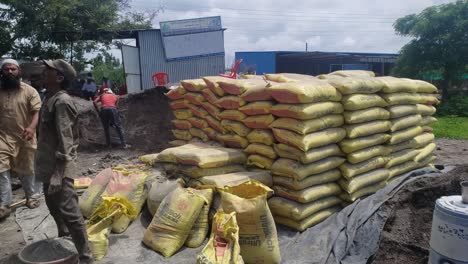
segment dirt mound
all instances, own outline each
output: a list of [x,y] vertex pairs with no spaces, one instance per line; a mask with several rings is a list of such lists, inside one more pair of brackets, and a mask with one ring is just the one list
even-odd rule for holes
[[439,177],[429,178],[424,178],[411,183],[404,187],[391,199],[385,203],[382,209],[390,213],[381,235],[379,250],[371,263],[377,264],[396,263],[428,263],[429,245],[433,212],[436,200],[442,196],[456,195],[460,195],[460,181],[468,180],[468,166],[461,166]]
[[[167,147],[167,143],[172,139],[170,131],[171,127],[172,114],[167,97],[163,94],[162,90],[151,89],[138,94],[127,95],[120,98],[119,109],[126,139],[133,148],[148,152],[157,151]],[[105,144],[105,139],[103,129],[98,115],[91,101],[86,101],[77,97],[75,100],[80,112],[79,118],[80,146],[81,150],[94,150],[100,146]],[[114,129],[111,128],[111,134],[113,143],[118,144],[119,140]]]

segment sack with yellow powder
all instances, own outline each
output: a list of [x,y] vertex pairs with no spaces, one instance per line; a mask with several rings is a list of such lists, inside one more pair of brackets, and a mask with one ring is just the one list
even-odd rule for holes
[[100,205],[102,201],[101,195],[105,190],[110,180],[114,173],[111,168],[107,168],[98,173],[89,186],[81,196],[79,202],[80,209],[84,217],[89,218],[93,213]]
[[213,198],[213,189],[199,189],[201,190],[194,189],[193,191],[198,194],[203,196],[207,202],[202,208],[200,213],[190,233],[185,242],[185,246],[192,248],[197,248],[202,245],[208,233],[209,227],[208,216],[211,205]]

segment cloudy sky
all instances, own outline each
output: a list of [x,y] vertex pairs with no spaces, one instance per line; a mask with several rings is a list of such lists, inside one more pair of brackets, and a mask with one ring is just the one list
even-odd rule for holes
[[252,0],[248,1],[234,0],[201,0],[197,1],[179,0],[133,0],[129,3],[133,9],[141,11],[156,9],[161,6],[165,9],[160,12],[154,21],[154,28],[159,28],[159,22],[164,21],[221,15],[222,25],[226,30],[225,37],[226,64],[232,64],[235,51],[270,51],[274,50],[293,51],[304,51],[307,43],[309,51],[383,52],[396,53],[409,39],[395,35],[392,25],[397,18],[414,13],[418,13],[427,7],[454,1],[446,0],[304,0],[300,1],[294,0],[285,1],[273,0]]

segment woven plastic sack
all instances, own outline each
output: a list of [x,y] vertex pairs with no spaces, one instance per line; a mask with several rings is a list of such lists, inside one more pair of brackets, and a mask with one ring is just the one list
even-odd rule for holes
[[315,162],[308,164],[302,164],[299,162],[293,160],[281,158],[275,161],[271,169],[272,174],[280,176],[293,178],[297,180],[302,180],[307,177],[313,175],[328,171],[338,167],[344,163],[345,159],[340,157],[330,157],[325,159]]
[[214,128],[208,127],[202,129],[205,134],[207,135],[210,140],[212,140],[216,141],[218,137],[218,132],[213,129]]
[[274,149],[270,146],[264,144],[256,143],[251,143],[244,151],[245,153],[261,155],[271,159],[275,159],[278,157]]
[[230,120],[235,121],[241,121],[246,118],[246,115],[243,113],[237,110],[228,109],[221,112],[218,116],[222,119]]
[[382,133],[378,134],[377,134],[364,137],[361,137],[353,139],[345,139],[341,141],[338,143],[342,151],[347,154],[363,149],[369,147],[377,145],[386,143],[391,137],[390,135]]
[[192,112],[194,116],[205,119],[209,116],[209,114],[204,108],[197,106],[193,105],[189,105],[189,108],[191,112]]
[[208,87],[207,86],[203,79],[192,79],[190,80],[184,80],[180,81],[181,85],[188,91],[195,92],[199,92],[204,89]]
[[255,166],[262,169],[270,170],[274,160],[271,159],[267,157],[265,157],[261,155],[254,154],[248,156],[246,165],[249,166]]
[[305,152],[297,148],[284,144],[275,144],[274,147],[275,152],[281,157],[294,160],[299,161],[304,164],[311,163],[332,156],[344,156],[337,144],[331,144],[326,146],[315,148],[310,149],[309,151]]
[[231,80],[226,78],[226,79],[218,82],[220,87],[227,93],[229,94],[236,95],[240,95],[247,91],[251,89],[264,89],[267,85],[266,81],[255,79],[235,79]]
[[255,129],[247,135],[247,138],[248,142],[253,143],[259,143],[267,145],[273,145],[276,141],[271,130],[261,129]]
[[204,119],[207,121],[208,125],[219,133],[227,133],[227,131],[221,124],[221,122],[210,116]]
[[310,133],[315,132],[329,128],[339,127],[344,124],[344,120],[342,115],[328,115],[314,119],[308,120],[301,120],[290,118],[279,118],[270,124],[270,128],[277,128],[290,130],[302,135]]
[[376,79],[384,83],[384,87],[382,90],[383,93],[416,93],[418,89],[418,84],[412,80],[410,79],[391,77],[393,76],[385,76],[381,77],[377,77]]
[[297,191],[290,190],[284,187],[280,186],[273,186],[273,190],[275,191],[275,195],[288,199],[301,203],[309,203],[327,197],[341,194],[341,187],[336,183],[325,183],[327,184],[316,185]]
[[386,168],[390,168],[408,161],[412,160],[418,155],[419,151],[415,149],[404,149],[392,153],[392,154],[387,157],[388,161],[386,165],[385,166]]
[[341,210],[341,206],[335,206],[323,210],[311,215],[308,217],[302,220],[298,221],[294,220],[284,217],[279,216],[275,216],[275,222],[292,228],[296,230],[301,232],[306,230],[306,229],[316,225],[323,221],[330,216],[335,213]]
[[394,119],[391,120],[392,123],[391,132],[395,132],[409,127],[419,126],[422,122],[422,116],[418,114],[416,115],[411,115]]
[[357,70],[338,70],[340,71],[335,71],[328,74],[330,75],[334,75],[344,77],[375,77],[375,73],[373,71]]
[[174,110],[180,109],[184,109],[188,108],[187,103],[188,105],[188,101],[184,99],[179,99],[181,100],[176,100],[169,103],[170,108]]
[[434,130],[431,126],[421,126],[423,132],[433,133],[433,129]]
[[282,129],[273,129],[274,137],[281,143],[286,144],[300,149],[306,152],[311,149],[339,142],[346,137],[346,131],[342,128],[330,128],[322,131],[312,133],[305,135],[300,135],[294,132]]
[[[186,120],[194,127],[201,129],[208,127],[208,123],[203,119],[196,117],[192,117]],[[185,121],[184,119],[183,121]]]
[[419,94],[419,95],[417,99],[418,100],[417,103],[419,104],[432,105],[436,105],[440,103],[441,102],[437,99],[436,95],[432,94]]
[[260,101],[256,102],[252,102],[245,105],[239,108],[239,112],[240,111],[246,115],[259,115],[268,114],[270,113],[270,109],[274,104],[273,102],[269,101]]
[[320,103],[297,104],[278,104],[272,107],[269,111],[274,115],[280,117],[286,117],[303,120],[306,120],[318,118],[328,115],[333,114],[340,114],[343,112],[343,108],[341,104],[336,102],[318,102]]
[[334,196],[329,196],[310,203],[303,204],[280,197],[273,197],[268,200],[268,204],[274,216],[280,216],[294,220],[301,220],[324,209],[338,205],[342,202],[338,197]]
[[321,80],[316,79],[301,82],[285,83],[280,83],[272,84],[268,89],[273,98],[277,101],[281,103],[291,104],[306,103],[313,103],[329,101],[334,101],[336,102],[341,100],[341,94],[332,86],[326,82]]
[[409,93],[391,93],[389,94],[382,94],[381,97],[386,101],[389,106],[394,105],[416,104],[420,102],[420,96],[419,94]]
[[289,177],[277,176],[276,175],[272,176],[274,185],[278,185],[283,186],[291,190],[295,190],[296,191],[305,189],[312,186],[333,182],[337,180],[341,177],[340,171],[336,169],[331,170],[309,176],[301,180],[297,180],[293,178]]
[[368,136],[385,132],[389,131],[391,127],[392,123],[389,121],[379,120],[375,120],[377,121],[373,121],[365,123],[343,126],[346,129],[347,137],[352,139],[362,137]]
[[389,142],[390,146],[391,145],[397,144],[411,139],[423,133],[423,129],[419,126],[413,126],[415,127],[411,127],[401,130],[392,133]]
[[168,144],[168,145],[172,146],[176,147],[174,146],[179,146],[184,145],[188,143],[188,141],[182,140],[171,140],[173,141],[169,141]]
[[268,129],[270,125],[275,119],[274,115],[268,114],[266,115],[262,115],[250,116],[242,120],[245,126],[246,126],[253,129]]
[[219,81],[230,81],[225,78],[226,77],[214,76],[206,76],[208,77],[203,77],[203,79],[205,82],[209,90],[213,93],[218,96],[224,96],[225,94],[224,90],[219,86]]
[[393,105],[395,106],[391,106],[387,107],[387,111],[388,110],[390,114],[390,118],[395,119],[393,118],[398,118],[410,115],[418,114],[419,113],[417,105]]
[[387,104],[383,98],[378,95],[374,94],[351,94],[353,95],[349,95],[343,96],[342,101],[341,101],[343,105],[344,110],[351,111],[359,110],[374,107],[385,107],[388,105]]
[[298,74],[292,73],[272,73],[270,74],[265,74],[264,76],[267,80],[282,83],[296,82],[312,80],[316,80],[317,78],[313,76],[309,75]]
[[214,93],[210,90],[209,89],[205,89],[201,91],[201,92],[203,96],[206,100],[206,101],[215,106],[219,107],[220,106],[216,103],[219,99],[219,97]]
[[351,194],[365,187],[387,180],[389,176],[389,170],[385,169],[378,169],[372,171],[361,174],[350,179],[341,178],[338,182],[342,189],[346,192]]
[[345,192],[341,194],[340,195],[339,197],[343,200],[349,202],[353,202],[362,197],[376,193],[379,190],[385,187],[386,185],[386,181],[383,181],[369,186],[367,186],[351,194]]
[[173,112],[174,116],[178,119],[183,120],[187,119],[193,116],[193,114],[190,109],[186,109],[182,110],[174,110]]
[[427,116],[435,114],[436,110],[436,108],[434,106],[421,104],[416,104],[417,113],[421,114],[423,116]]
[[206,176],[217,175],[225,174],[230,173],[236,172],[243,171],[245,170],[243,166],[242,165],[234,164],[229,164],[231,165],[226,165],[217,167],[209,168],[200,168],[196,166],[181,166],[179,167],[179,171],[184,175],[193,178],[198,178]]
[[205,101],[206,102],[202,102],[202,108],[208,112],[211,116],[215,118],[220,118],[218,117],[221,112],[221,109],[218,107],[210,103]]
[[419,153],[414,157],[414,161],[417,162],[421,162],[431,155],[433,155],[432,154],[436,148],[436,144],[434,143],[430,143],[425,147],[419,150]]
[[218,188],[222,188],[226,186],[235,186],[250,180],[255,180],[260,182],[265,185],[270,187],[273,186],[272,177],[269,171],[261,170],[256,171],[244,171],[232,173],[202,177],[197,179],[202,185],[214,187]]
[[205,99],[204,96],[200,93],[189,92],[184,95],[184,99],[192,104],[197,105],[201,105],[202,102],[206,100]]
[[101,196],[108,184],[113,174],[112,168],[107,168],[98,173],[89,186],[80,197],[79,202],[80,209],[84,217],[89,218],[97,208],[98,208],[102,201]]
[[359,150],[355,152],[348,154],[347,157],[348,162],[352,163],[353,164],[357,164],[378,156],[386,156],[390,154],[391,152],[391,148],[390,150],[387,146],[381,145],[377,145],[365,149]]
[[159,157],[159,153],[152,153],[154,154],[150,154],[139,156],[139,158],[138,159],[143,162],[147,164],[148,165],[152,166],[159,162],[158,155]]
[[187,141],[192,139],[193,137],[189,131],[190,130],[184,130],[175,129],[171,130],[172,133],[175,138],[181,140],[185,140]]
[[352,164],[348,162],[343,163],[339,168],[342,174],[342,176],[348,179],[375,169],[382,168],[386,165],[388,159],[383,157],[376,157],[369,159],[360,163],[354,164]]
[[368,122],[378,120],[388,120],[390,117],[390,113],[386,110],[384,108],[378,107],[373,107],[371,108],[354,111],[346,111],[343,113],[344,119],[347,124],[355,124]]
[[213,218],[213,221],[210,238],[208,242],[201,252],[197,256],[197,264],[244,264],[243,260],[240,254],[239,235],[239,227],[236,218],[236,213],[234,212],[228,214],[221,211],[217,211]]
[[438,121],[437,118],[430,116],[424,116],[422,119],[421,123],[420,124],[421,126],[425,126],[430,125]]
[[202,208],[207,202],[204,197],[194,192],[193,189],[176,188],[165,197],[144,234],[143,243],[155,251],[160,253],[165,257],[170,257],[180,249],[189,235],[200,213]]
[[170,192],[179,187],[184,187],[184,181],[180,179],[168,179],[164,177],[158,177],[152,184],[148,194],[147,201],[147,207],[151,215],[154,216],[162,201]]
[[420,80],[412,80],[416,83],[417,87],[417,92],[420,93],[435,93],[438,91],[437,87],[427,82]]
[[413,149],[418,147],[418,143],[415,139],[411,139],[397,144],[389,145],[388,144],[388,148],[392,151],[390,152],[393,153],[403,150],[409,149]]
[[420,162],[410,161],[394,166],[388,169],[389,171],[389,176],[388,180],[392,179],[408,172],[416,169],[424,167],[431,163],[435,160],[435,156],[429,156]]
[[223,96],[225,97],[221,97],[216,103],[221,107],[227,109],[238,109],[246,104],[246,103],[244,100],[237,96]]
[[239,226],[239,243],[241,248],[242,256],[246,263],[280,263],[281,261],[278,238],[275,224],[267,203],[267,196],[272,193],[272,190],[266,186],[256,181],[249,181],[236,186],[217,189],[221,196],[221,206],[224,212],[230,213],[235,211]]
[[222,142],[225,146],[233,148],[241,148],[243,149],[248,146],[249,142],[245,138],[240,136],[236,134],[226,134],[224,135],[218,135],[218,140]]
[[327,78],[327,82],[337,89],[340,93],[344,95],[353,94],[373,94],[378,92],[385,86],[382,82],[375,78],[357,77],[349,77],[347,78]]
[[182,87],[178,87],[176,88],[171,90],[165,94],[168,98],[172,100],[176,100],[183,99],[184,95],[187,91]]
[[187,130],[191,128],[192,126],[192,125],[189,121],[185,120],[182,120],[176,119],[171,121],[176,129],[183,130]]
[[177,163],[178,162],[177,157],[178,155],[189,152],[208,147],[208,145],[207,144],[199,143],[188,143],[183,145],[166,149],[160,152],[158,156],[158,161],[161,162]]
[[226,120],[222,120],[221,123],[221,124],[227,131],[236,133],[238,135],[242,137],[246,137],[251,131],[251,129],[246,126],[242,123],[237,121]]
[[213,189],[199,189],[201,190],[194,189],[193,191],[198,194],[202,196],[206,199],[207,203],[203,206],[198,217],[198,218],[193,226],[191,231],[184,244],[186,246],[190,248],[196,248],[200,247],[203,243],[208,233],[209,229],[209,221],[208,216],[211,205],[213,198]]
[[241,99],[247,102],[264,101],[268,101],[274,99],[268,91],[268,88],[271,84],[271,82],[267,82],[263,80],[262,80],[265,84],[264,86],[258,85],[250,88],[240,95]]

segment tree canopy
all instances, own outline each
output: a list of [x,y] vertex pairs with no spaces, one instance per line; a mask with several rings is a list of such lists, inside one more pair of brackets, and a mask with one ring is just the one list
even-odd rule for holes
[[[159,10],[151,12],[131,12],[129,7],[128,0],[7,0],[0,0],[0,54],[24,59],[33,60],[48,58],[66,58],[70,60],[72,56],[78,70],[82,69],[85,53],[98,50],[102,44],[107,45],[111,44],[112,38],[97,38],[93,40],[80,40],[85,32],[115,32],[121,30],[146,29],[151,27],[152,21]],[[56,34],[60,32],[74,32],[65,39]]]
[[456,2],[434,6],[425,9],[419,14],[408,15],[397,20],[394,25],[395,30],[399,35],[412,37],[412,40],[401,49],[400,56],[394,69],[395,73],[400,76],[419,78],[428,73],[438,73],[442,75],[444,80],[443,91],[444,89],[444,96],[448,96],[447,88],[460,82],[464,73],[468,70],[468,0],[458,0]]

